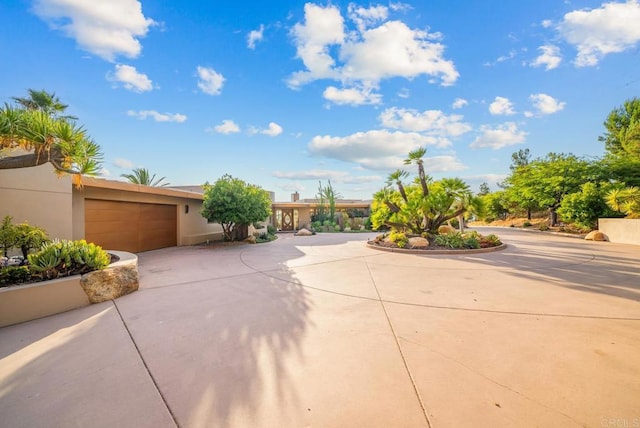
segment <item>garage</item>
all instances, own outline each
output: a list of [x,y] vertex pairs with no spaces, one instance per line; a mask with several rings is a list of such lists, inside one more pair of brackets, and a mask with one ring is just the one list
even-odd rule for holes
[[89,242],[93,242],[107,249],[128,251],[134,253],[173,246],[177,246],[177,206],[173,205],[91,199],[85,199],[85,239]]

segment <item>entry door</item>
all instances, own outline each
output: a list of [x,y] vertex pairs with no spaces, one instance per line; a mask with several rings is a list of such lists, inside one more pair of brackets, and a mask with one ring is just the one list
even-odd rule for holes
[[282,230],[285,231],[293,231],[294,229],[294,222],[293,211],[294,210],[291,209],[287,210],[282,210]]

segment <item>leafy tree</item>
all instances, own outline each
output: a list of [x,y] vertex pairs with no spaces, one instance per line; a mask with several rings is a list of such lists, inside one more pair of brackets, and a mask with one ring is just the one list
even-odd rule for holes
[[[401,179],[407,177],[400,170],[390,175],[386,187],[375,194],[372,206],[371,223],[376,230],[382,226],[390,227],[397,231],[419,234],[426,232],[433,235],[437,234],[438,228],[449,220],[465,214],[473,208],[480,210],[481,206],[480,198],[474,196],[468,185],[458,178],[448,178],[433,182],[428,179],[424,169],[422,158],[427,151],[422,148],[410,153],[405,163],[415,163],[418,167],[418,177],[415,184],[405,185]],[[392,189],[392,184],[396,184],[397,190]]]
[[484,206],[483,220],[490,222],[499,218],[504,219],[508,211],[507,191],[502,190],[482,195],[480,196]]
[[12,223],[12,217],[7,215],[4,218],[0,226],[0,248],[2,248],[3,253],[4,257],[8,257],[8,251],[15,247],[16,242],[17,238],[17,232],[15,227]]
[[[48,108],[36,108],[29,105],[28,100],[19,99],[16,106],[5,104],[0,110],[0,169],[26,168],[51,163],[57,172],[61,174],[71,174],[76,184],[80,183],[81,174],[94,175],[99,174],[102,155],[100,148],[88,135],[85,129],[77,124],[68,117],[59,116],[57,110],[67,107],[58,105]],[[8,155],[17,150],[27,153],[13,156]],[[22,106],[23,101],[28,107]]]
[[629,156],[640,160],[640,98],[633,98],[625,101],[623,105],[611,111],[604,123],[606,130],[599,140],[605,143],[605,148],[607,152],[616,156]]
[[562,154],[550,153],[544,158],[535,160],[525,166],[518,167],[515,171],[507,180],[511,197],[520,197],[541,207],[546,207],[549,211],[549,221],[551,225],[557,225],[557,209],[566,195],[579,191],[584,182],[597,181],[597,175],[592,163],[571,154]]
[[640,218],[640,188],[634,187],[629,187],[625,188],[621,188],[613,189],[606,194],[606,202],[609,207],[614,210],[626,214],[628,218]]
[[484,182],[480,184],[479,189],[478,196],[483,196],[487,195],[492,192],[491,191],[489,187],[488,183]]
[[528,165],[531,160],[531,156],[530,151],[527,147],[526,149],[521,149],[511,154],[512,162],[510,168],[512,172],[517,170],[520,166],[521,167]]
[[606,203],[604,198],[607,193],[621,186],[603,182],[599,183],[587,182],[581,186],[580,191],[566,195],[562,200],[558,213],[564,220],[575,224],[580,227],[587,229],[593,229],[597,228],[597,222],[599,217],[617,217],[616,213],[610,209]]
[[39,91],[32,89],[28,89],[29,97],[12,97],[13,100],[20,106],[27,110],[36,111],[41,111],[54,118],[60,118],[72,120],[77,120],[76,116],[62,115],[68,107],[68,105],[62,103],[55,93],[50,93],[44,90]]
[[24,223],[16,225],[16,240],[14,246],[20,248],[24,258],[27,259],[29,251],[33,249],[38,249],[45,243],[49,242],[49,239],[45,231],[41,228]]
[[163,182],[167,177],[156,178],[156,174],[151,174],[148,169],[144,168],[133,168],[132,173],[126,174],[121,174],[121,177],[126,178],[130,183],[149,186],[158,187],[164,187],[169,185],[171,183]]
[[248,226],[254,223],[266,219],[271,213],[271,201],[268,193],[258,186],[247,183],[228,174],[223,176],[212,185],[207,183],[203,186],[205,190],[203,206],[201,213],[209,222],[217,222],[223,227],[224,237],[226,241],[243,240],[248,236]]

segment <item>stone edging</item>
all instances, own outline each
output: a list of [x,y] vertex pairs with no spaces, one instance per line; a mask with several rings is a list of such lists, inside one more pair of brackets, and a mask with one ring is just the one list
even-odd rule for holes
[[367,247],[381,251],[409,254],[432,255],[460,255],[484,253],[499,251],[504,249],[508,246],[504,243],[498,246],[485,248],[474,249],[440,250],[425,250],[415,249],[393,248],[380,246],[367,242]]

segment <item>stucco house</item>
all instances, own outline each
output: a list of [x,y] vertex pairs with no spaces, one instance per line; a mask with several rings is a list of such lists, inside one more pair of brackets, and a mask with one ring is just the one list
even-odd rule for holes
[[221,225],[207,222],[200,214],[203,201],[203,193],[186,190],[144,186],[112,180],[84,177],[81,189],[74,186],[69,176],[57,176],[49,163],[36,167],[5,170],[0,170],[0,217],[11,215],[16,223],[26,221],[30,224],[45,229],[51,238],[68,239],[85,239],[109,249],[138,252],[179,245],[190,245],[212,240],[221,240],[223,235]]

